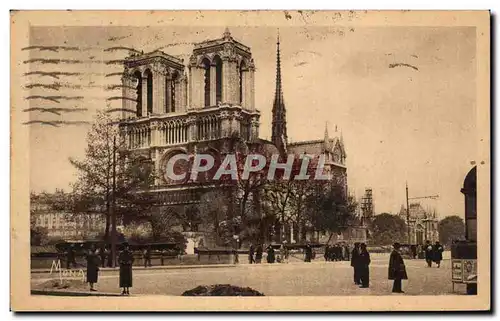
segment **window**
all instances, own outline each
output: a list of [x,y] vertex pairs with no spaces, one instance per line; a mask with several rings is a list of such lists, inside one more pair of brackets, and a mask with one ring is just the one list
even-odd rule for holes
[[214,59],[215,68],[216,72],[216,104],[217,104],[222,101],[222,87],[223,83],[222,70],[223,64],[222,66],[222,61],[219,56],[215,56]]
[[147,84],[147,113],[150,114],[153,112],[153,78],[152,73],[148,68],[145,72]]
[[134,74],[134,76],[137,80],[136,91],[137,96],[136,101],[136,115],[137,117],[141,117],[142,115],[142,77],[140,72],[138,71],[137,70]]
[[204,70],[204,106],[206,107],[210,106],[210,62],[209,60],[205,58],[202,62],[202,63]]
[[244,92],[243,88],[244,84],[244,75],[245,63],[246,62],[242,61],[238,69],[239,77],[239,100],[240,104],[243,104],[244,98],[243,96]]
[[178,77],[177,71],[173,76],[171,81],[170,84],[170,90],[171,108],[171,112],[175,112],[176,106],[176,98],[175,94],[176,84]]

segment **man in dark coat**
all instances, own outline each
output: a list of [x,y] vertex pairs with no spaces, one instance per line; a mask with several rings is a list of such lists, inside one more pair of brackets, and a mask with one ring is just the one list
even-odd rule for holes
[[66,266],[67,269],[70,269],[70,265],[74,267],[74,269],[77,265],[75,258],[76,254],[74,247],[74,244],[71,244],[67,251]]
[[129,295],[129,288],[132,287],[132,265],[134,261],[133,254],[130,250],[127,242],[123,244],[124,249],[119,254],[118,260],[120,267],[119,281],[119,285],[123,290],[122,295]]
[[255,245],[251,244],[249,250],[248,261],[249,259],[249,264],[255,263],[254,254],[255,251],[254,246]]
[[403,259],[399,252],[400,248],[400,244],[395,242],[393,246],[393,250],[391,253],[389,262],[388,277],[389,280],[394,280],[392,292],[395,293],[404,293],[402,290],[402,279],[408,279]]
[[256,264],[260,264],[262,260],[263,250],[263,248],[261,244],[258,244],[257,249],[256,247],[255,262]]
[[86,280],[88,284],[89,282],[90,287],[90,291],[96,291],[94,288],[94,284],[97,283],[98,279],[98,275],[99,267],[100,260],[98,254],[96,253],[95,246],[91,244],[91,247],[86,256],[87,265],[86,270]]
[[325,246],[325,250],[324,257],[326,262],[328,262],[330,259],[330,246],[328,244]]
[[434,252],[432,244],[427,240],[425,245],[424,247],[425,255],[425,259],[427,263],[428,267],[432,267],[433,255],[434,257],[433,252]]
[[360,288],[368,288],[369,286],[369,266],[371,262],[370,256],[365,243],[360,244],[360,250],[358,258],[359,266],[359,274],[361,283]]
[[440,267],[440,263],[442,260],[443,259],[442,254],[444,250],[443,246],[441,245],[439,241],[436,241],[434,247],[433,251],[434,253],[434,261],[437,265],[438,269]]
[[304,261],[307,262],[311,262],[312,256],[312,248],[310,244],[308,243],[307,242],[305,249],[305,257]]
[[144,250],[143,255],[144,266],[145,268],[149,266],[150,267],[152,266],[151,261],[151,247],[148,245],[146,249]]
[[267,263],[274,263],[275,261],[275,252],[273,247],[271,246],[273,245],[269,245],[267,248]]
[[359,246],[360,248],[360,243],[356,242],[355,244],[354,242],[354,248],[351,255],[351,266],[353,267],[354,271],[354,275],[353,280],[354,278],[354,283],[357,285],[361,284],[359,272],[359,257],[360,251]]

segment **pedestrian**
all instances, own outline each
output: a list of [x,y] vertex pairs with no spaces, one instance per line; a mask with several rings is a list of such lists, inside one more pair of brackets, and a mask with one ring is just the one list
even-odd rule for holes
[[74,268],[76,268],[77,265],[76,260],[76,252],[74,246],[74,244],[71,244],[67,251],[66,268],[69,269],[70,269],[70,265]]
[[337,261],[341,261],[342,259],[342,250],[341,246],[337,243],[335,246],[336,254],[336,259]]
[[144,268],[149,267],[147,266],[151,267],[152,266],[151,261],[151,246],[149,245],[144,249],[143,254]]
[[269,245],[267,248],[267,263],[274,263],[275,261],[275,252],[273,247],[271,246],[273,245]]
[[360,280],[359,269],[359,258],[360,250],[359,252],[360,243],[356,242],[355,244],[354,242],[354,248],[351,255],[351,266],[353,267],[354,277],[353,275],[354,283],[357,285],[361,284]]
[[119,287],[123,288],[122,295],[130,295],[129,289],[132,285],[132,267],[134,260],[133,254],[129,248],[129,244],[126,242],[122,244],[124,249],[120,253],[118,259],[120,267],[119,280]]
[[312,256],[312,248],[309,242],[306,244],[305,251],[305,257],[304,261],[307,262],[311,262]]
[[96,291],[94,288],[94,284],[97,283],[98,279],[98,275],[99,267],[100,260],[98,254],[95,249],[95,247],[92,243],[91,247],[86,255],[87,266],[86,269],[86,280],[88,284],[89,282],[90,287],[90,291]]
[[399,252],[400,248],[400,244],[395,242],[393,246],[393,250],[391,253],[389,262],[388,277],[389,280],[394,280],[392,291],[394,293],[404,293],[402,290],[402,280],[408,279],[404,262],[402,257]]
[[417,246],[413,244],[413,245],[410,246],[412,257],[412,259],[416,259],[417,257]]
[[369,266],[371,262],[369,253],[367,249],[366,243],[362,243],[360,246],[360,250],[358,258],[359,266],[359,276],[361,283],[360,288],[368,288],[369,286]]
[[260,264],[262,260],[263,252],[263,246],[260,244],[259,243],[256,249],[255,258],[255,262],[256,264]]
[[443,259],[442,254],[444,250],[442,245],[441,245],[439,241],[436,241],[435,244],[433,251],[434,253],[434,261],[437,265],[438,269],[440,267],[440,263],[442,260]]
[[330,261],[329,260],[330,251],[330,247],[328,244],[325,246],[325,250],[324,257],[326,262]]
[[288,248],[286,244],[288,242],[284,241],[281,247],[281,250],[283,259],[283,263],[288,263],[289,257],[289,252]]
[[433,247],[429,240],[427,240],[426,243],[424,250],[425,250],[425,259],[427,263],[428,267],[432,267],[433,255],[434,257],[433,252],[434,252]]
[[254,254],[255,251],[254,246],[255,245],[251,244],[249,250],[248,261],[249,259],[249,264],[255,263]]

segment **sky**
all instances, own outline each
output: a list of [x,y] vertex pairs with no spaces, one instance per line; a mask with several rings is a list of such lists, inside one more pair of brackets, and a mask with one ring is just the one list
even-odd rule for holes
[[[464,216],[464,203],[460,188],[477,155],[476,115],[476,47],[475,29],[471,27],[297,27],[280,28],[282,73],[289,141],[323,139],[326,122],[331,136],[342,133],[347,154],[348,180],[350,191],[360,198],[366,187],[372,187],[376,213],[386,212],[397,213],[405,200],[405,182],[408,182],[410,197],[439,195],[439,199],[421,201],[424,206],[435,208],[439,217],[454,215]],[[89,124],[81,122],[91,122],[97,110],[121,107],[121,101],[108,98],[120,95],[121,91],[111,86],[119,84],[123,65],[112,60],[123,59],[129,52],[128,48],[146,52],[158,49],[188,61],[195,42],[221,37],[225,29],[220,27],[31,27],[30,46],[60,46],[65,48],[26,48],[30,72],[43,71],[71,73],[75,74],[27,75],[23,79],[30,108],[64,108],[53,113],[30,110],[30,121],[64,121],[58,127],[37,123],[30,124],[30,184],[33,191],[53,191],[57,188],[69,189],[70,184],[76,180],[76,173],[67,158],[83,158]],[[269,138],[271,134],[271,112],[274,94],[276,65],[276,28],[227,26],[235,39],[250,47],[256,64],[255,83],[255,103],[261,114],[260,137]],[[41,99],[36,96],[59,96],[53,100]],[[56,89],[45,87],[55,82],[62,86]]]

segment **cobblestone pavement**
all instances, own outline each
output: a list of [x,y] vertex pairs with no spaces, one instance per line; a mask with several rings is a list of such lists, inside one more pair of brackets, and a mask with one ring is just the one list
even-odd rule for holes
[[[366,289],[359,288],[353,284],[353,272],[349,262],[330,262],[318,261],[310,263],[297,262],[286,264],[266,264],[256,265],[242,264],[235,267],[178,269],[179,270],[140,270],[134,271],[133,287],[131,291],[133,295],[180,295],[185,291],[200,285],[221,284],[230,284],[244,287],[248,286],[268,296],[311,296],[360,295],[391,295],[392,281],[387,280],[387,271],[388,263],[386,258],[373,258],[370,267],[370,288]],[[443,261],[440,268],[434,266],[428,269],[424,260],[406,260],[406,264],[409,280],[403,281],[404,295],[435,295],[452,294],[451,269],[450,260]],[[118,273],[114,271],[99,277],[97,287],[98,291],[116,293],[120,291],[118,287]],[[465,294],[464,287],[460,285],[455,287],[455,294]],[[43,278],[35,277],[32,281],[32,285],[43,281]]]

